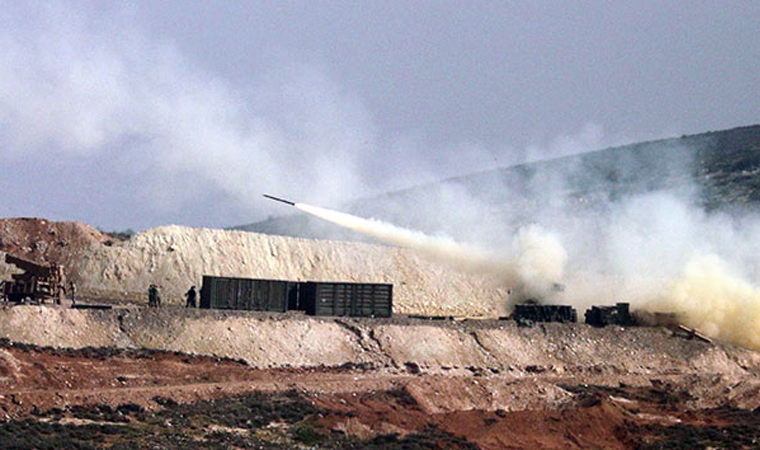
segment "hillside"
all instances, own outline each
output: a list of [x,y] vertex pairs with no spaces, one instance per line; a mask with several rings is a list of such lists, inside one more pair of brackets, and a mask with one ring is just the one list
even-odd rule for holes
[[[7,219],[0,222],[0,252],[13,252],[31,259],[63,263],[85,301],[112,302],[111,310],[74,309],[64,305],[1,305],[0,314],[0,438],[14,448],[110,447],[115,448],[582,448],[731,448],[760,441],[760,353],[725,342],[715,328],[698,330],[715,338],[703,339],[694,330],[657,327],[543,323],[525,326],[495,317],[505,315],[509,292],[495,280],[434,263],[412,250],[357,242],[309,239],[238,231],[165,226],[120,241],[82,223],[57,223],[42,219]],[[521,223],[540,214],[596,214],[617,201],[643,192],[666,191],[689,198],[706,210],[754,207],[758,202],[758,127],[626,147],[463,177],[353,204],[353,211],[428,230],[494,220],[499,224]],[[308,317],[302,314],[190,309],[182,307],[184,291],[206,274],[274,279],[385,282],[394,284],[394,318]],[[711,290],[699,282],[687,297],[717,299],[739,291],[741,301],[757,292],[738,282],[726,290]],[[737,314],[730,302],[725,322],[733,331],[756,329],[751,306]],[[165,307],[145,308],[147,285],[160,284]],[[412,314],[470,316],[453,321],[402,316]],[[725,316],[708,301],[703,309],[717,317]],[[477,203],[477,207],[463,209],[461,201]],[[0,276],[12,269],[0,262]],[[328,224],[317,224],[328,234],[332,234]],[[592,289],[608,296],[597,283]],[[282,223],[300,223],[297,216]]]
[[614,448],[739,448],[760,438],[758,423],[760,356],[754,352],[719,343],[711,344],[662,328],[630,327],[595,328],[580,324],[549,324],[522,328],[509,321],[433,322],[409,319],[319,318],[246,312],[135,308],[121,308],[109,311],[84,311],[55,307],[18,306],[0,311],[0,434],[9,448],[67,448],[84,441],[94,441],[107,448],[348,448],[359,449],[414,448]]
[[[439,213],[447,208],[477,205],[477,210],[506,225],[524,223],[539,214],[549,214],[553,211],[564,215],[593,213],[604,209],[610,204],[638,194],[665,191],[676,194],[709,211],[718,209],[728,211],[760,204],[760,124],[727,130],[640,143],[472,174],[352,202],[339,209],[353,214],[389,221],[395,224],[428,232],[451,232],[450,217]],[[361,236],[302,214],[294,214],[236,227],[234,229],[311,238],[333,238],[361,240]]]
[[[22,232],[0,235],[5,243],[0,251],[15,252],[41,260],[60,262],[65,265],[67,276],[77,282],[80,295],[105,299],[117,299],[145,302],[148,286],[153,283],[161,286],[165,303],[183,304],[183,293],[192,285],[200,286],[203,275],[234,276],[254,278],[327,281],[384,282],[394,284],[394,312],[399,313],[458,315],[486,315],[503,314],[507,295],[506,290],[487,278],[464,274],[428,261],[409,250],[359,243],[309,240],[242,232],[170,226],[147,230],[126,241],[113,241],[91,228],[79,223],[74,229],[79,232],[64,236],[59,230],[71,228],[69,224],[57,224],[41,219],[23,219]],[[23,232],[29,233],[22,246],[9,244],[18,240]],[[7,274],[10,268],[0,260],[0,274]],[[56,247],[65,248],[66,254],[50,250]],[[46,248],[46,252],[34,252],[30,248]],[[33,230],[50,228],[36,235]]]
[[75,265],[91,246],[111,246],[114,242],[109,236],[90,226],[79,222],[57,222],[35,218],[8,218],[0,220],[0,279],[8,279],[10,271],[15,271],[15,268],[4,264],[4,252],[8,253],[41,263],[56,262],[70,268]]

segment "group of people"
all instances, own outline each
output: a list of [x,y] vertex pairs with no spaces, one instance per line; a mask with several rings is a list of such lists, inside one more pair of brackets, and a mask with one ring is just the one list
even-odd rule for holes
[[[161,299],[158,286],[154,284],[149,285],[148,300],[148,306],[157,308],[161,306]],[[191,288],[187,291],[185,295],[186,299],[186,308],[197,308],[197,292],[195,286],[191,286]]]
[[148,292],[148,306],[156,308],[160,307],[161,301],[158,286],[154,284],[150,284]]
[[[70,298],[72,306],[76,304],[77,285],[71,280],[67,288],[62,284],[57,285],[57,292],[54,298],[54,302],[58,305],[62,304],[63,298],[67,293]],[[161,298],[158,285],[154,284],[150,284],[148,292],[148,307],[157,308],[161,306]],[[191,287],[185,294],[187,308],[197,308],[197,299],[198,297],[195,285]],[[0,284],[0,302],[7,302],[8,298],[5,294],[2,284]],[[24,299],[23,303],[32,303],[33,301],[31,297]],[[41,303],[45,303],[43,298]]]

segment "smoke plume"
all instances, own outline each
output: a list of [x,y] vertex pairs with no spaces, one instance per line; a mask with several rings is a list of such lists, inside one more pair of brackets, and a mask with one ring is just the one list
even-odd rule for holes
[[[308,201],[317,191],[322,201],[337,202],[349,195],[367,194],[359,180],[364,170],[362,159],[371,156],[376,133],[363,103],[335,83],[326,69],[281,53],[279,61],[262,59],[243,87],[200,64],[170,40],[149,34],[115,5],[107,22],[75,5],[45,4],[3,8],[0,24],[0,157],[21,168],[34,168],[27,176],[19,174],[13,188],[31,178],[24,199],[34,190],[58,190],[56,198],[71,198],[72,210],[64,219],[86,220],[98,225],[141,227],[160,225],[172,220],[199,225],[228,226],[238,221],[250,221],[253,207],[265,214],[271,206],[254,200],[264,188],[286,192]],[[23,214],[51,215],[51,210],[32,211],[23,210]],[[112,204],[118,204],[109,214],[103,212]]]
[[698,254],[691,258],[685,267],[681,277],[668,284],[662,294],[644,306],[649,309],[676,312],[686,325],[698,328],[710,336],[758,350],[760,350],[760,289],[731,272],[724,261],[715,255],[706,255]]
[[[657,149],[655,157],[623,154],[614,167],[618,177],[636,179],[647,176],[654,170],[661,170],[681,182],[660,187],[650,181],[638,191],[617,194],[604,177],[607,170],[572,163],[553,166],[551,170],[539,167],[524,183],[505,183],[503,178],[482,176],[475,192],[463,183],[444,183],[430,194],[399,196],[377,208],[383,220],[371,220],[301,204],[299,209],[390,244],[414,249],[427,256],[469,272],[492,275],[514,290],[510,302],[536,297],[550,303],[573,304],[581,312],[590,306],[629,302],[634,309],[675,313],[680,322],[715,338],[760,351],[760,218],[750,210],[706,212],[700,205],[700,187],[694,183],[693,173],[701,173],[691,157],[697,150],[670,143]],[[558,282],[566,287],[559,293],[551,287]],[[410,231],[418,223],[424,231]],[[403,223],[403,227],[388,224]]]
[[534,226],[521,229],[515,240],[516,253],[513,257],[473,246],[459,243],[448,237],[440,236],[431,236],[421,232],[407,229],[374,219],[366,219],[344,213],[297,202],[296,208],[307,213],[341,226],[372,237],[382,242],[395,246],[412,249],[429,258],[449,265],[464,272],[494,276],[504,285],[515,290],[515,298],[544,298],[550,294],[553,286],[561,280],[566,253],[555,237]]
[[[388,178],[403,171],[395,186],[416,184],[480,168],[519,162],[500,158],[518,152],[450,143],[445,157],[406,136],[380,136],[363,102],[335,82],[324,67],[282,54],[274,62],[262,57],[243,86],[191,58],[173,41],[149,34],[124,11],[107,10],[109,21],[80,10],[76,3],[6,3],[0,16],[0,154],[12,174],[0,180],[4,190],[0,213],[83,220],[107,227],[144,227],[172,222],[219,227],[252,220],[251,211],[276,212],[267,203],[253,203],[261,191],[271,190],[310,202],[333,204],[389,189]],[[609,159],[586,165],[567,159],[534,166],[508,178],[492,171],[473,182],[445,182],[436,189],[410,190],[375,207],[359,205],[351,215],[300,204],[299,209],[392,245],[408,247],[465,271],[497,277],[516,292],[512,300],[533,296],[580,307],[626,301],[641,309],[678,312],[683,322],[719,338],[760,350],[760,219],[747,213],[728,215],[704,212],[695,201],[699,186],[661,184],[652,174],[667,173],[670,180],[689,180],[704,174],[689,157],[693,149],[666,145],[646,154],[608,153]],[[525,161],[600,149],[609,143],[598,126],[585,126],[578,136],[523,150]],[[759,168],[748,165],[744,177],[757,177]],[[552,291],[554,282],[566,285],[564,292]],[[621,193],[620,185],[633,187]]]

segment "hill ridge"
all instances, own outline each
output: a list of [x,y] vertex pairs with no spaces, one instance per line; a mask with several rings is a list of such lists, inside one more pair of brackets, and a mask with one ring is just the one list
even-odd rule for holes
[[[537,199],[586,208],[588,204],[602,205],[638,194],[665,190],[678,192],[708,211],[760,204],[760,181],[753,177],[760,168],[760,124],[729,129],[635,143],[528,163],[523,163],[449,178],[436,182],[422,184],[349,202],[339,209],[355,214],[387,221],[428,232],[440,231],[440,225],[418,210],[419,205],[446,206],[443,190],[458,190],[475,200],[489,206],[502,205],[506,208],[519,209],[527,216],[535,213]],[[300,214],[288,214],[249,224],[236,226],[229,229],[311,238],[336,238],[342,240],[364,240],[359,236]],[[558,179],[565,192],[543,192],[543,183],[556,184]],[[510,202],[507,197],[517,198]]]

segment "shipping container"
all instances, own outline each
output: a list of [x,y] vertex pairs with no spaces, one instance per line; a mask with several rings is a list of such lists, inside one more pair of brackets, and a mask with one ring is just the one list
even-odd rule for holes
[[512,317],[518,324],[525,323],[526,324],[538,322],[554,322],[573,323],[577,322],[577,311],[569,305],[543,305],[532,303],[515,304]]
[[327,282],[306,282],[300,284],[300,308],[310,315],[325,316],[378,317],[392,317],[392,284]]
[[630,313],[630,305],[627,303],[618,303],[614,306],[593,306],[585,312],[585,322],[590,325],[598,327],[603,327],[607,325],[621,325],[626,326],[635,324],[635,320]]
[[298,283],[280,280],[252,279],[208,276],[204,276],[200,296],[200,307],[207,309],[223,309],[286,312],[291,304],[298,305]]

